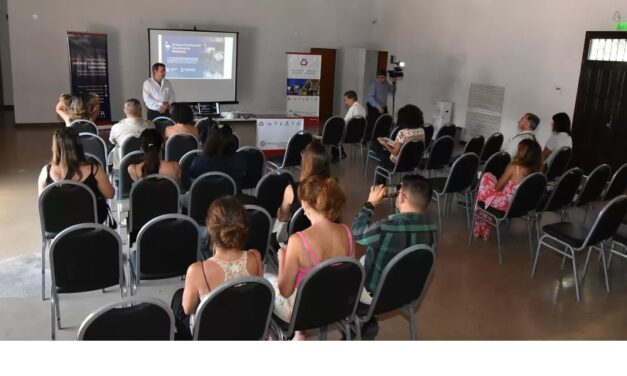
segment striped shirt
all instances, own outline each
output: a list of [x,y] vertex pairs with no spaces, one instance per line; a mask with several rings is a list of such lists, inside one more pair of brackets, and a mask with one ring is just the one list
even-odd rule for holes
[[428,222],[425,214],[413,212],[400,213],[391,215],[386,219],[371,223],[373,211],[364,207],[357,215],[352,224],[352,230],[355,242],[368,247],[365,259],[365,267],[366,273],[365,288],[374,295],[380,277],[385,267],[392,258],[408,247],[417,244],[426,244],[433,247],[435,242],[435,233],[438,227]]

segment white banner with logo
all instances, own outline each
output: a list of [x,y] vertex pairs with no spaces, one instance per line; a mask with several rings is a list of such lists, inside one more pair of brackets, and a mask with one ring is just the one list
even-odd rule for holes
[[303,130],[304,126],[304,119],[300,118],[257,118],[256,123],[256,141],[258,147],[263,150],[273,150],[286,149],[289,139],[296,133]]
[[321,64],[322,55],[291,53],[287,53],[287,114],[308,117],[319,117],[320,92]]

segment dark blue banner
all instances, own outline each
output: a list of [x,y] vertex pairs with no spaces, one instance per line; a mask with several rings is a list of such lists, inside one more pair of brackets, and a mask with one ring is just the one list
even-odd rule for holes
[[75,94],[86,93],[93,93],[99,95],[101,111],[97,119],[97,123],[110,123],[111,119],[111,110],[109,94],[108,62],[107,43],[107,34],[97,33],[73,32],[67,32],[68,38],[70,70],[71,93]]

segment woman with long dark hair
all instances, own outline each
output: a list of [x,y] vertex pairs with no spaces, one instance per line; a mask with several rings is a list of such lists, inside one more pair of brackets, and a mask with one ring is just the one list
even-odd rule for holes
[[128,166],[128,172],[132,180],[136,181],[147,175],[154,174],[160,174],[170,177],[175,180],[178,180],[179,174],[179,166],[177,162],[173,161],[165,161],[161,160],[161,151],[163,144],[163,138],[156,129],[146,129],[141,133],[140,140],[140,147],[144,155],[143,162]]
[[106,199],[114,198],[114,189],[107,177],[104,167],[96,163],[92,163],[88,162],[84,154],[83,148],[79,141],[78,134],[74,128],[67,127],[62,129],[57,129],[54,133],[52,143],[52,158],[49,164],[43,167],[39,176],[38,183],[39,193],[41,193],[46,186],[60,180],[70,180],[82,182],[92,190],[97,200],[98,222],[102,223],[106,220],[108,213],[108,207],[106,203]]
[[571,126],[571,121],[568,115],[564,112],[553,115],[552,120],[552,134],[548,140],[542,153],[543,160],[546,162],[553,152],[557,151],[563,147],[572,147]]

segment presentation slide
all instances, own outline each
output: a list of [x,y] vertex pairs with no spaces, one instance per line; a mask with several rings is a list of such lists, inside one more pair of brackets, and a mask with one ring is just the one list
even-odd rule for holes
[[149,42],[150,66],[156,62],[160,62],[166,65],[166,79],[170,80],[175,92],[176,101],[183,102],[232,102],[237,101],[236,95],[237,77],[237,44],[238,34],[230,32],[196,31],[156,29],[149,29]]

